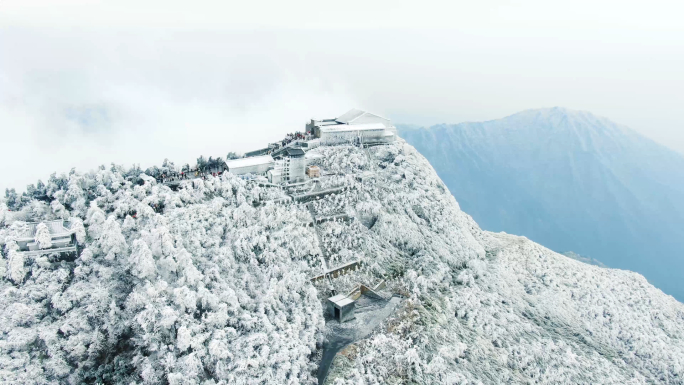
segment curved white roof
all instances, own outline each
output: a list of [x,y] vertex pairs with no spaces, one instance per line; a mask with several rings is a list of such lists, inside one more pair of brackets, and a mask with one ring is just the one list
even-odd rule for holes
[[331,126],[326,126],[320,127],[320,130],[324,132],[354,131],[377,130],[383,130],[387,128],[385,124],[381,123],[366,123],[364,124],[343,124]]
[[357,124],[380,123],[389,126],[390,120],[381,116],[374,114],[361,110],[356,109],[352,109],[334,120],[343,124],[355,125]]
[[361,110],[355,109],[351,109],[351,110],[342,115],[336,119],[335,120],[341,123],[349,123],[366,113],[366,112]]
[[[54,221],[48,221],[44,222],[47,226],[50,233],[53,238],[55,237],[68,236],[73,232],[64,227],[64,220],[56,220]],[[38,222],[33,223],[27,223],[27,227],[24,232],[20,235],[18,240],[26,240],[33,239],[36,234]]]
[[272,155],[262,155],[264,156],[259,156],[237,159],[226,161],[227,166],[229,171],[234,168],[238,168],[254,166],[267,164],[275,162],[271,156]]

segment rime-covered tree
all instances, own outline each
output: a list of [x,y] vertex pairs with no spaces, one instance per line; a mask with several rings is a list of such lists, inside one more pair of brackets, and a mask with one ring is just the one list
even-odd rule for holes
[[16,210],[20,205],[20,199],[14,188],[7,188],[5,191],[5,202],[9,209],[13,209]]
[[35,241],[39,249],[47,249],[52,247],[51,235],[48,227],[45,223],[41,223],[37,224],[36,228]]
[[201,157],[197,158],[197,164],[196,162],[197,168],[198,170],[203,172],[206,170],[207,164],[208,163],[206,158],[203,156],[199,156]]

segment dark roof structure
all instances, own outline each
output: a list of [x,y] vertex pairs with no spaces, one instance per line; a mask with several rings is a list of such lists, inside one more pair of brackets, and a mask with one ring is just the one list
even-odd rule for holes
[[305,153],[301,148],[289,147],[288,147],[284,149],[283,155],[287,157],[296,158],[304,157]]
[[268,148],[265,148],[261,149],[245,153],[245,157],[250,157],[263,155],[268,154],[268,152],[272,149]]

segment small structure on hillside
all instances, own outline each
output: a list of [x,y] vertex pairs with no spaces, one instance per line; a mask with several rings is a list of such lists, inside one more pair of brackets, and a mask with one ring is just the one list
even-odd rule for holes
[[349,262],[339,266],[333,268],[323,272],[323,273],[311,278],[311,282],[316,282],[325,279],[326,277],[335,278],[339,276],[344,275],[357,270],[361,265],[360,259],[355,261]]
[[378,300],[386,300],[387,298],[379,294],[377,290],[383,289],[386,285],[384,280],[383,280],[372,288],[362,284],[357,286],[348,295],[341,294],[328,298],[328,310],[333,318],[338,320],[341,323],[355,318],[354,314],[356,301],[362,296],[366,296]]
[[354,313],[355,301],[345,295],[341,294],[328,298],[328,308],[332,317],[340,322],[344,322],[350,320],[354,318]]
[[267,174],[268,181],[273,184],[281,184],[283,180],[282,178],[283,168],[281,165],[277,164],[275,168],[268,171]]
[[226,161],[226,165],[229,172],[237,175],[252,174],[263,174],[274,167],[275,160],[269,155],[264,155],[260,156],[257,156],[237,159]]
[[27,228],[16,240],[20,249],[24,254],[31,255],[38,255],[54,253],[64,253],[77,252],[77,243],[74,230],[65,227],[65,222],[62,220],[43,222],[49,234],[49,241],[47,240],[48,236],[44,233],[46,240],[36,239],[44,236],[39,233],[40,223],[27,223]]
[[396,127],[391,124],[389,119],[361,110],[353,109],[337,118],[318,120],[312,119],[306,126],[306,132],[324,142],[332,142],[339,140],[359,141],[361,144],[368,145],[387,143],[393,142],[396,139],[397,131]]
[[306,171],[306,175],[310,178],[320,178],[320,169],[318,166],[310,165],[312,166],[307,166]]

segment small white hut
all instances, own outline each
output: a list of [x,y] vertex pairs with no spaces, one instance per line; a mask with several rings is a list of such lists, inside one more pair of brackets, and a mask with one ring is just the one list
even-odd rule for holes
[[340,322],[344,322],[353,319],[354,315],[355,301],[347,296],[342,294],[328,298],[328,308],[332,317]]

